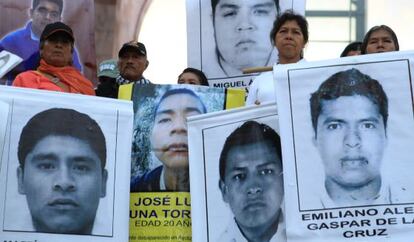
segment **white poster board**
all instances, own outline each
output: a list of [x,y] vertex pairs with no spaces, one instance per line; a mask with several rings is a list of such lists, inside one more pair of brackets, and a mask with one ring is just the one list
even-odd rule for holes
[[34,241],[39,242],[74,241],[109,241],[128,242],[130,159],[133,115],[132,102],[81,95],[0,86],[0,100],[9,104],[10,108],[9,119],[1,165],[0,184],[0,238],[5,241]]
[[[242,126],[247,123],[252,121],[266,125],[275,132],[278,132],[278,120],[276,112],[276,108],[274,104],[269,104],[258,107],[246,107],[233,110],[217,112],[188,118],[190,162],[190,175],[192,207],[192,223],[193,241],[197,241],[201,242],[206,241],[214,242],[219,241],[246,241],[241,232],[234,223],[236,215],[232,212],[238,210],[231,207],[236,205],[245,206],[250,201],[254,200],[256,202],[261,199],[256,197],[249,200],[249,195],[247,191],[238,193],[240,196],[235,203],[225,202],[219,185],[220,177],[220,158],[226,140]],[[267,214],[272,214],[283,209],[283,205],[277,203],[283,201],[283,195],[282,186],[280,192],[275,186],[271,186],[270,189],[263,189],[259,192],[260,196],[267,197],[262,200],[271,203],[266,205],[262,204]],[[285,241],[285,234],[283,213],[281,211],[277,230],[271,233],[272,241]],[[258,207],[251,220],[261,220],[255,215],[262,213]],[[257,167],[250,167],[248,164],[248,169],[252,168],[253,172],[246,176],[253,174],[258,174]],[[269,193],[279,198],[278,202],[274,201],[268,197]],[[258,156],[256,160],[261,160]],[[271,207],[276,204],[275,208]]]
[[282,65],[274,66],[274,72],[282,142],[285,183],[287,226],[288,241],[298,242],[349,241],[378,241],[397,242],[409,240],[413,237],[414,201],[414,179],[411,172],[414,168],[411,152],[414,148],[413,95],[412,82],[413,52],[390,52],[381,54],[375,54],[291,65]]

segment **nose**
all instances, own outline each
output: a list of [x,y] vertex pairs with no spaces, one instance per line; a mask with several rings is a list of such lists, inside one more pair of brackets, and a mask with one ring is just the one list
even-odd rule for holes
[[55,175],[53,186],[53,190],[57,191],[66,192],[76,191],[75,181],[69,169],[65,167],[66,168],[61,168]]
[[187,124],[186,117],[182,116],[183,117],[178,117],[173,121],[172,126],[173,124],[172,131],[173,134],[182,133],[186,134],[187,132]]
[[349,148],[358,148],[360,145],[361,140],[359,131],[356,129],[351,129],[350,131],[349,129],[344,138],[344,140],[345,146]]
[[236,28],[237,32],[247,31],[251,31],[254,29],[254,25],[251,18],[250,14],[246,13],[242,14],[241,13],[239,17],[238,18],[238,23]]
[[247,184],[247,195],[250,196],[256,196],[261,194],[263,190],[260,181],[258,181],[259,178],[255,176],[255,177],[250,176],[249,179],[250,180]]

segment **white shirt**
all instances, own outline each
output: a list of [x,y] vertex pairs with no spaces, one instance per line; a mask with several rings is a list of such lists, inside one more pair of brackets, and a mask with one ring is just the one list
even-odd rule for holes
[[[232,218],[226,228],[220,236],[218,240],[218,242],[248,242],[248,241],[243,235],[238,227],[236,222],[234,218]],[[287,241],[286,234],[286,230],[284,221],[283,217],[283,213],[280,213],[278,227],[276,232],[272,237],[269,242],[285,242]]]
[[[261,104],[272,102],[276,102],[276,98],[274,80],[272,71],[267,71],[269,72],[264,72],[257,76],[250,85],[248,95],[246,101],[246,106],[248,105]],[[299,63],[305,60],[301,59],[298,63]]]
[[[409,193],[405,187],[391,185],[390,182],[384,181],[378,193],[373,200],[367,200],[367,204],[360,204],[369,206],[371,205],[388,204],[395,204],[408,202],[412,200]],[[331,199],[325,188],[318,194],[319,200],[318,204],[314,204],[311,208],[319,209],[322,208],[333,208],[340,207]],[[350,204],[349,206],[355,206]]]

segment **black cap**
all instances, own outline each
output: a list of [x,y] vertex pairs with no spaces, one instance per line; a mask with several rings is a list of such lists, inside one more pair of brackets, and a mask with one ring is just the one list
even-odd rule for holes
[[40,37],[40,40],[43,41],[47,39],[52,35],[59,32],[64,33],[66,33],[70,38],[73,43],[74,41],[74,37],[72,29],[67,25],[61,22],[57,22],[49,24],[44,28],[44,29]]
[[131,50],[135,51],[144,56],[147,56],[147,54],[145,46],[143,43],[135,41],[131,41],[124,44],[123,45],[121,49],[119,50],[118,57],[121,57],[127,50]]

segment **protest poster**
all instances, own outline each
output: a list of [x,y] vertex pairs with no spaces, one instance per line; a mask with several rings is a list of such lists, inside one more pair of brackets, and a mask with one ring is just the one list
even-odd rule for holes
[[251,106],[237,109],[190,117],[188,122],[189,130],[190,170],[193,229],[193,241],[205,242],[246,241],[286,241],[284,212],[282,212],[284,199],[280,139],[278,133],[278,118],[275,103],[258,106]]
[[286,10],[291,9],[296,12],[303,15],[305,14],[305,0],[260,0],[248,1],[218,0],[187,0],[186,4],[187,14],[187,52],[188,66],[192,66],[200,69],[205,73],[208,78],[210,86],[217,87],[247,88],[258,73],[250,74],[243,74],[241,69],[262,66],[271,66],[277,62],[277,51],[272,44],[269,35],[273,25],[276,16]]
[[414,138],[412,72],[414,52],[389,52],[384,53],[289,65],[274,66],[274,73],[281,134],[285,181],[287,237],[291,242],[376,241],[398,242],[409,240],[413,236],[414,218],[414,200],[412,171],[414,167],[410,153],[414,148]]
[[22,59],[16,55],[13,54],[7,51],[4,50],[0,52],[0,78],[1,78],[12,69],[22,61]]
[[82,95],[0,86],[0,100],[10,106],[9,119],[1,165],[0,184],[0,239],[6,241],[63,242],[67,241],[94,242],[128,242],[129,180],[130,164],[131,145],[133,110],[131,102]]
[[[6,128],[8,123],[9,111],[9,107],[8,103],[4,102],[5,101],[0,101],[0,157],[2,157],[2,153],[4,148],[4,144],[6,132]],[[1,173],[2,162],[0,158],[0,171]]]
[[187,128],[186,117],[222,110],[226,107],[226,103],[239,99],[244,100],[244,90],[237,90],[238,95],[230,94],[226,89],[192,85],[164,85],[142,84],[134,87],[132,93],[132,99],[134,103],[134,127],[132,147],[130,218],[130,241],[144,242],[149,241],[192,241],[191,232],[191,209],[188,153]]
[[2,0],[0,3],[0,51],[5,50],[11,52],[24,60],[4,77],[3,81],[10,85],[16,75],[24,71],[36,69],[39,63],[40,58],[39,49],[39,40],[41,33],[46,25],[53,22],[61,21],[71,27],[74,33],[75,40],[73,58],[73,65],[83,73],[89,80],[94,81],[96,74],[95,42],[94,35],[94,1],[90,0],[58,1],[13,0]]

